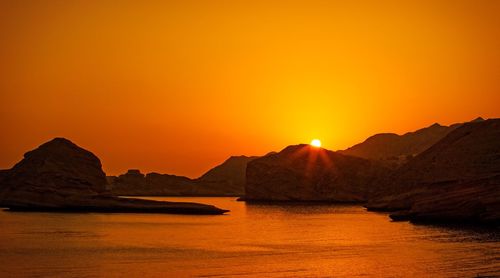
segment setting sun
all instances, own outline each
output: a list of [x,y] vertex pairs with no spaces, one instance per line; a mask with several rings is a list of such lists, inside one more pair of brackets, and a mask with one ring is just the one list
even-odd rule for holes
[[87,276],[148,277],[250,276],[347,277],[500,277],[500,0],[416,0],[402,1],[284,0],[52,1],[0,1],[0,223],[0,276],[57,276],[62,278]]
[[321,141],[318,139],[313,139],[310,144],[312,146],[317,147],[321,147]]

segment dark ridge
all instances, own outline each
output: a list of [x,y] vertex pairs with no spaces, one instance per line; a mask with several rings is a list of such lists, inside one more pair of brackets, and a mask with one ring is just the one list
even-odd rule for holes
[[[393,133],[384,133],[373,135],[361,143],[339,152],[343,154],[351,155],[369,159],[377,160],[394,169],[404,164],[416,156],[429,148],[452,131],[462,125],[462,123],[447,126],[443,126],[438,123],[435,123],[430,126],[411,132],[402,135],[398,135]],[[470,122],[479,122],[484,120],[480,117]]]

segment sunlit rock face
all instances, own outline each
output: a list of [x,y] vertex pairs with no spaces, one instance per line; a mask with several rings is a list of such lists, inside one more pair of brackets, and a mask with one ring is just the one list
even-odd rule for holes
[[482,221],[498,221],[500,217],[500,119],[490,119],[490,120],[466,123],[449,134],[426,151],[416,157],[396,171],[387,180],[378,197],[370,200],[366,207],[375,210],[406,210],[407,219],[427,221],[459,220]]
[[344,155],[308,145],[295,145],[286,148],[280,152],[267,155],[249,163],[247,167],[247,180],[245,188],[245,200],[250,201],[325,201],[348,202],[363,202],[373,193],[375,182],[389,171],[376,162],[360,158]]

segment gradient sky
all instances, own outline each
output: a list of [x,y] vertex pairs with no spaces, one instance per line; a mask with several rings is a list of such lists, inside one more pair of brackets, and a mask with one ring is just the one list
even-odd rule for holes
[[65,137],[99,155],[107,174],[119,174],[130,168],[195,177],[234,154],[259,155],[293,144],[310,142],[313,138],[321,139],[325,148],[344,149],[377,132],[403,133],[438,122],[444,124],[467,121],[479,116],[500,117],[500,1],[242,1],[51,1],[0,1],[0,168],[9,168],[22,158],[23,153],[56,136]]

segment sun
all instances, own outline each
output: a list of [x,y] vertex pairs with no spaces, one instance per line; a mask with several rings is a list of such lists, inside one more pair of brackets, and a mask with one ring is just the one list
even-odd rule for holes
[[321,147],[321,141],[318,139],[313,139],[310,144],[311,146],[316,147]]

